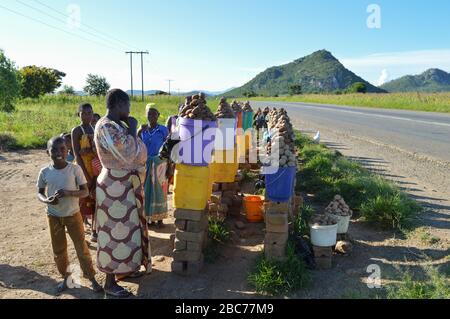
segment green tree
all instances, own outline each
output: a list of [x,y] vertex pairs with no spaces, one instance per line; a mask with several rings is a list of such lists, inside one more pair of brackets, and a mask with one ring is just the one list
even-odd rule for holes
[[64,85],[63,89],[60,92],[60,94],[69,95],[76,95],[76,94],[75,90],[73,86]]
[[84,90],[88,95],[99,96],[105,96],[110,88],[110,84],[107,82],[106,78],[98,75],[88,74],[88,76],[86,80],[87,85],[85,86]]
[[361,82],[356,82],[352,84],[347,90],[348,93],[367,93],[367,87],[365,83]]
[[5,56],[3,51],[0,49],[0,111],[9,112],[14,111],[14,102],[19,96],[20,92],[20,88],[16,68],[14,63]]
[[255,97],[258,95],[253,91],[247,91],[249,92],[245,92],[244,91],[243,96],[248,98]]
[[302,86],[297,84],[295,85],[293,85],[289,86],[289,91],[291,95],[298,95],[302,94]]
[[60,87],[62,83],[62,79],[67,75],[59,70],[43,67],[39,67],[32,65],[34,66],[27,66],[23,68],[19,71],[20,76],[21,92],[21,96],[25,98],[37,98],[45,94],[49,93],[53,93],[56,89]]

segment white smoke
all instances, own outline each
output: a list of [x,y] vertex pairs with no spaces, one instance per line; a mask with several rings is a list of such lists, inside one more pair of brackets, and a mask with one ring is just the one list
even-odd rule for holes
[[377,85],[380,86],[386,83],[387,81],[388,83],[389,77],[390,77],[388,72],[387,69],[383,69],[377,82]]

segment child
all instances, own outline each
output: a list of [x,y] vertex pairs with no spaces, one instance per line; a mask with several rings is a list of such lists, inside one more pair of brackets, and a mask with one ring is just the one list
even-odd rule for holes
[[58,270],[64,279],[57,287],[58,294],[67,289],[67,281],[70,275],[68,268],[69,264],[67,250],[66,229],[72,239],[84,276],[91,281],[92,289],[96,292],[103,292],[102,288],[95,279],[95,272],[89,250],[85,240],[83,223],[79,208],[78,198],[89,196],[86,179],[80,167],[66,161],[68,151],[66,145],[65,140],[61,137],[56,137],[49,140],[47,146],[47,153],[51,158],[53,163],[41,169],[39,175],[37,184],[38,190],[38,199],[43,203],[47,204],[47,212],[48,218],[54,257]]
[[101,116],[97,113],[96,112],[93,116],[93,118],[91,124],[93,128],[94,126],[94,130],[97,123],[101,118]]
[[71,135],[70,133],[62,133],[61,136],[64,140],[66,144],[66,146],[68,150],[67,162],[72,163],[74,162],[75,158],[75,157],[73,154],[72,142]]
[[93,137],[94,135],[94,129],[91,124],[93,117],[93,107],[89,104],[86,103],[79,106],[79,114],[81,122],[81,125],[72,130],[72,138],[73,150],[76,162],[82,169],[86,179],[90,196],[86,198],[80,199],[80,210],[86,224],[89,225],[87,221],[88,217],[94,218],[96,204],[95,199],[95,192],[96,184],[92,167],[92,162],[96,155],[94,149]]

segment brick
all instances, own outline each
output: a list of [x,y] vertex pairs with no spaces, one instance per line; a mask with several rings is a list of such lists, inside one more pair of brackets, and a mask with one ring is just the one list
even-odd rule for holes
[[227,197],[223,197],[221,203],[226,205],[228,206],[232,206],[233,202],[232,198]]
[[176,219],[178,220],[175,220],[175,225],[177,229],[184,231],[186,230],[187,222],[187,220],[180,219]]
[[187,270],[187,263],[182,261],[172,261],[171,266],[171,271],[175,273],[181,274]]
[[238,182],[235,182],[231,183],[222,183],[221,186],[222,191],[238,191],[240,190],[240,186]]
[[237,191],[231,190],[225,190],[227,191],[223,191],[222,196],[224,198],[233,198],[237,193]]
[[179,250],[174,250],[173,253],[173,257],[175,261],[199,261],[200,259],[203,255],[201,251],[197,251]]
[[170,243],[171,250],[175,249],[175,238],[176,240],[175,234],[171,234],[169,239]]
[[216,204],[220,204],[222,197],[222,192],[214,192],[213,194],[212,192],[211,198],[211,202]]
[[269,259],[282,260],[286,257],[286,243],[284,244],[265,244],[264,249],[265,256]]
[[190,262],[192,261],[187,262],[186,274],[189,275],[195,275],[199,274],[202,270],[204,266],[204,256],[202,255],[200,259],[201,260]]
[[186,250],[187,248],[187,244],[188,242],[183,240],[175,239],[174,246],[174,250]]
[[191,242],[185,242],[187,243],[186,248],[186,250],[194,252],[202,252],[203,250],[203,242],[199,243]]
[[[189,220],[194,221],[200,221],[204,213],[204,210],[195,210],[179,209],[175,209],[174,214],[175,219]],[[205,209],[206,211],[206,206]]]
[[199,232],[189,232],[177,230],[176,233],[176,237],[177,239],[186,241],[191,242],[202,242],[204,238],[205,234],[205,231]]
[[225,214],[229,211],[228,205],[224,204],[220,204],[218,207],[218,211],[222,213],[226,213]]
[[270,224],[266,223],[266,230],[267,232],[276,233],[288,233],[289,229],[289,225],[287,223],[285,224],[280,225],[274,224]]
[[322,270],[331,269],[332,267],[332,258],[331,256],[329,257],[321,257],[315,258],[316,268]]
[[271,213],[266,213],[265,220],[266,220],[266,224],[279,225],[288,225],[288,215],[283,213],[277,213],[269,212]]
[[212,187],[212,191],[215,192],[221,191],[220,190],[220,184],[218,183],[213,183]]
[[265,240],[265,244],[278,245],[283,245],[287,243],[288,237],[288,233],[276,233],[266,232]]
[[264,205],[264,210],[266,214],[269,213],[283,213],[288,214],[289,212],[289,203],[287,202],[283,203],[267,202]]
[[208,244],[209,237],[208,236],[208,232],[205,232],[203,242],[203,250],[205,250]]
[[333,253],[333,251],[332,247],[323,247],[313,246],[313,250],[315,258],[316,257],[331,257]]
[[208,220],[206,215],[205,214],[201,221],[197,222],[193,221],[188,221],[187,224],[186,231],[189,232],[195,233],[207,230],[208,226]]

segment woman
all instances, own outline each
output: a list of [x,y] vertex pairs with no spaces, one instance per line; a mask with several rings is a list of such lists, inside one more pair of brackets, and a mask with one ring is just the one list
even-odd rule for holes
[[167,218],[168,212],[167,202],[168,186],[167,172],[168,164],[166,160],[162,160],[159,156],[159,151],[167,138],[169,134],[167,127],[158,124],[158,120],[160,115],[154,104],[148,104],[146,110],[146,115],[148,120],[148,124],[144,125],[139,129],[138,134],[147,147],[147,172],[145,182],[145,211],[149,224],[153,225],[157,222],[158,229],[163,227],[163,219]]
[[130,99],[126,93],[118,89],[114,89],[107,93],[107,115],[98,122],[95,131],[95,141],[99,158],[103,167],[102,171],[97,180],[97,224],[98,236],[97,263],[99,270],[106,274],[105,291],[109,295],[117,297],[128,297],[131,293],[118,285],[115,280],[115,276],[137,276],[142,265],[146,268],[147,272],[151,272],[151,259],[147,225],[143,208],[143,198],[141,178],[140,172],[144,173],[147,156],[146,146],[137,136],[137,120],[129,116],[130,110]]

